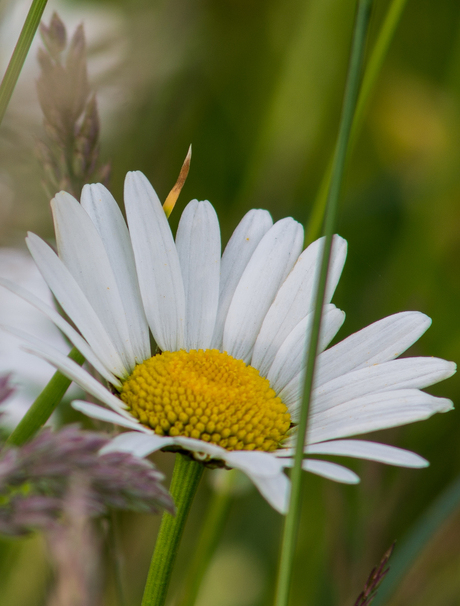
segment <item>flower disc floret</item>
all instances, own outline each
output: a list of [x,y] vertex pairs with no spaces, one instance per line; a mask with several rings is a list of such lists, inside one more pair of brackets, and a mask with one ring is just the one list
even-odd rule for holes
[[259,371],[243,362],[217,350],[201,350],[163,352],[138,365],[122,387],[121,398],[129,407],[131,414],[143,424],[153,429],[158,435],[184,436],[214,443],[228,450],[253,450],[274,451],[287,436],[291,421],[287,408],[271,388],[268,380],[260,376]]

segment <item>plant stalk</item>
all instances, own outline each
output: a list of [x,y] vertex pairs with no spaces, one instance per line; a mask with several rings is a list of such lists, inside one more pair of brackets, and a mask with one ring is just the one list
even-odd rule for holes
[[199,539],[190,564],[188,568],[187,574],[181,599],[178,601],[179,606],[194,606],[203,580],[220,538],[230,510],[235,474],[240,473],[235,470],[230,470],[226,472],[226,483],[224,487],[214,491],[201,531]]
[[44,10],[48,0],[33,0],[32,4],[23,26],[17,43],[0,86],[0,124],[1,124],[21,71],[42,16]]
[[142,606],[164,606],[173,567],[184,528],[194,496],[205,466],[200,462],[178,453],[176,457],[170,488],[170,492],[176,507],[176,516],[163,512],[160,528],[151,562],[142,602]]
[[299,528],[301,505],[302,479],[302,466],[307,430],[307,426],[321,323],[329,262],[338,206],[338,202],[342,184],[352,122],[356,107],[364,59],[364,52],[372,4],[372,0],[359,0],[355,20],[350,58],[341,117],[328,198],[323,232],[325,239],[320,269],[320,274],[316,290],[314,319],[309,344],[304,389],[299,422],[293,470],[291,476],[292,485],[289,510],[285,522],[282,543],[278,581],[275,600],[275,606],[287,606],[289,598],[296,543]]

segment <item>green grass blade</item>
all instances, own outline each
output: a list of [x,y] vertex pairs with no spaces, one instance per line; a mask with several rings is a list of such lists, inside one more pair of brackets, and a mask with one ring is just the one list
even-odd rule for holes
[[339,198],[343,177],[353,118],[357,102],[364,58],[364,52],[372,3],[372,0],[358,0],[348,72],[338,136],[325,215],[324,232],[326,240],[322,256],[320,275],[316,293],[314,318],[308,352],[305,383],[298,429],[298,437],[291,479],[292,485],[289,511],[285,521],[276,598],[275,602],[276,606],[287,606],[289,597],[297,534],[299,526],[301,503],[302,465],[304,446],[313,381],[328,268],[333,234],[335,226]]
[[45,7],[48,0],[33,0],[31,7],[28,14],[4,76],[0,88],[0,125],[2,121],[18,79],[31,45],[32,41],[37,30]]

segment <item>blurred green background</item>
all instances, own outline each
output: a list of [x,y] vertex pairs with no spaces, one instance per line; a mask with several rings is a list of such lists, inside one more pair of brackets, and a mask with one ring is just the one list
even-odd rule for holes
[[[56,8],[71,30],[82,20],[88,32],[91,83],[98,92],[102,126],[102,159],[113,163],[111,190],[121,204],[124,175],[129,170],[143,170],[163,200],[175,181],[190,142],[194,145],[191,172],[171,219],[175,226],[186,202],[192,198],[209,199],[218,211],[224,244],[242,215],[252,207],[268,208],[276,220],[287,215],[306,223],[335,142],[356,2],[349,0],[128,0],[49,2],[45,20]],[[377,83],[362,130],[348,166],[340,208],[338,231],[349,243],[348,260],[333,302],[348,314],[339,339],[384,316],[404,310],[420,310],[433,318],[433,325],[409,353],[460,359],[460,4],[455,0],[409,0]],[[353,606],[369,573],[395,538],[400,547],[415,521],[460,473],[460,417],[457,411],[414,425],[375,434],[377,440],[414,450],[432,462],[427,470],[402,470],[360,461],[349,461],[363,479],[358,487],[347,487],[308,475],[304,485],[305,498],[292,597],[292,605]],[[264,606],[272,603],[282,519],[251,487],[233,501],[225,530],[199,597],[198,606]],[[51,239],[53,234],[48,202],[41,186],[41,171],[34,157],[34,137],[40,135],[41,120],[33,87],[37,73],[33,55],[29,58],[0,132],[0,245],[21,247],[27,229]],[[460,603],[460,515],[460,511],[445,520],[434,538],[421,553],[388,605],[455,606]],[[52,577],[41,536],[2,543],[5,556],[0,564],[1,605],[10,606],[41,606]],[[119,515],[127,606],[139,604],[159,519],[149,516]],[[193,507],[176,568],[170,595],[171,605],[191,555],[212,490],[205,478]],[[370,33],[371,46],[390,2],[375,0]],[[455,377],[429,391],[459,401],[460,381]],[[3,2],[1,18],[14,43],[21,25],[8,27],[15,2]],[[104,606],[116,605],[111,572],[106,571]],[[154,460],[169,475],[173,461],[171,455],[159,453]],[[3,66],[12,48],[1,48]]]

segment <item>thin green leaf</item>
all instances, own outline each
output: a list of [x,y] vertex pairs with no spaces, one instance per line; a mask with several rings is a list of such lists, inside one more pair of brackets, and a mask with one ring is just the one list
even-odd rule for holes
[[12,95],[29,50],[33,39],[38,28],[47,0],[33,0],[33,1],[12,56],[0,86],[0,125],[2,121]]
[[308,349],[308,357],[303,397],[299,422],[297,429],[297,442],[293,468],[291,477],[292,483],[290,505],[285,522],[283,537],[277,590],[275,602],[276,606],[287,606],[289,597],[295,549],[300,517],[301,497],[302,464],[309,409],[311,396],[324,299],[333,233],[335,228],[338,204],[350,138],[351,127],[356,107],[364,57],[364,52],[372,3],[372,0],[359,0],[356,14],[350,59],[341,118],[326,209],[323,233],[326,237],[322,258],[320,275],[316,292],[314,319]]

